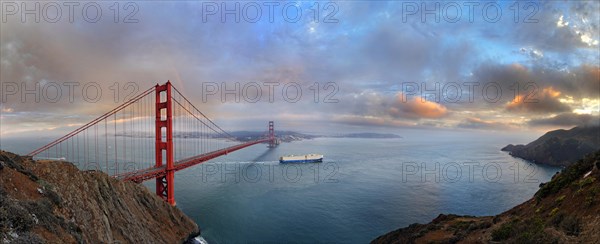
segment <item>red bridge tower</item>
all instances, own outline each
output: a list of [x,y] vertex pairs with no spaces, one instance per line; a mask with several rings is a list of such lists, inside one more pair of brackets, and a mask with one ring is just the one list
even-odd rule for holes
[[[163,152],[166,159],[166,175],[156,178],[156,194],[171,205],[175,205],[174,192],[174,178],[173,155],[172,109],[171,88],[171,84],[169,80],[165,85],[156,85],[156,99],[155,136],[155,167],[161,167],[164,163]],[[163,127],[166,129],[166,141],[163,141],[162,132]],[[160,97],[162,93],[164,96]]]
[[270,139],[269,142],[269,148],[274,148],[277,144],[274,131],[274,121],[269,121],[268,130],[268,138]]

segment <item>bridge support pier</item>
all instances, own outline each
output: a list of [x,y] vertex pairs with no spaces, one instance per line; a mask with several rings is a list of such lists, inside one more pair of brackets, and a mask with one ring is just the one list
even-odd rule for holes
[[[156,194],[173,206],[175,205],[174,192],[174,176],[173,153],[172,108],[171,87],[170,80],[165,84],[155,86],[156,101],[155,134],[155,167],[162,167],[166,162],[166,174],[162,177],[156,178]],[[163,141],[163,128],[165,128],[165,137],[166,141]],[[162,93],[164,96],[160,97]]]

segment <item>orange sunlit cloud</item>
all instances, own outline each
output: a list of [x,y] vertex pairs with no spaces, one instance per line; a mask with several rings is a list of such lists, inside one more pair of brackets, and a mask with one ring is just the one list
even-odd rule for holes
[[559,99],[561,92],[553,87],[546,87],[539,92],[535,92],[527,93],[515,96],[515,98],[506,104],[506,110],[514,112],[560,112],[571,111],[570,107]]
[[418,98],[414,98],[404,101],[402,99],[402,94],[398,93],[396,100],[396,106],[392,106],[389,110],[390,114],[395,117],[400,117],[405,116],[410,117],[427,118],[431,119],[440,118],[446,116],[448,112],[448,110],[445,106],[438,103]]

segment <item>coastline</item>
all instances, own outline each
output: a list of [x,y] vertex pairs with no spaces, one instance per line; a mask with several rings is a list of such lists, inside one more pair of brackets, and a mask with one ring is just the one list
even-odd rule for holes
[[500,214],[493,216],[462,216],[451,214],[441,214],[430,222],[425,224],[414,223],[406,227],[400,228],[377,237],[370,243],[458,243],[487,242],[529,243],[534,242],[592,242],[600,239],[600,216],[596,213],[600,212],[600,203],[595,199],[600,192],[600,150],[572,164],[553,177],[551,181],[540,185],[540,188],[532,198]]

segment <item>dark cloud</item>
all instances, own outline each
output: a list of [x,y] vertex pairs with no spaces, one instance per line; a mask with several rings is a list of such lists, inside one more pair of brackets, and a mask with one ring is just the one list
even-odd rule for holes
[[542,114],[559,112],[563,112],[572,110],[569,106],[559,101],[560,92],[555,90],[551,87],[548,87],[536,92],[529,96],[527,94],[523,95],[518,95],[509,103],[506,106],[507,111],[521,113],[535,113]]
[[498,84],[502,89],[504,98],[512,100],[518,85],[519,90],[522,95],[532,91],[525,88],[531,89],[536,88],[540,92],[545,88],[551,87],[557,90],[563,94],[577,98],[594,97],[598,97],[600,93],[600,66],[583,65],[564,70],[558,70],[538,65],[539,66],[528,67],[517,63],[511,64],[501,64],[488,62],[481,65],[474,70],[473,75],[473,81],[478,82],[483,86],[488,83],[492,82]]
[[551,117],[535,119],[530,120],[528,124],[532,126],[570,126],[591,125],[600,125],[600,117],[597,115],[584,114],[568,113],[562,113]]
[[[445,29],[438,26],[433,26],[422,23],[399,24],[395,21],[386,22],[368,33],[364,39],[360,39],[360,49],[351,54],[359,58],[353,71],[360,74],[370,74],[369,78],[379,81],[384,81],[383,85],[387,85],[384,89],[402,82],[415,81],[422,82],[434,80],[439,81],[455,81],[460,79],[468,67],[475,63],[478,57],[474,55],[478,50],[476,46],[472,44],[470,39],[454,35],[452,29]],[[438,33],[435,37],[421,33],[422,28]]]
[[[600,18],[600,4],[596,1],[577,1],[571,2],[570,12],[566,13],[559,9],[555,3],[551,1],[549,2],[540,2],[535,6],[540,7],[533,16],[535,23],[522,23],[514,24],[514,29],[507,34],[513,36],[516,41],[528,45],[533,45],[540,49],[561,52],[573,51],[578,48],[598,48],[583,41],[582,36],[587,34],[598,41],[598,27],[597,23],[587,24]],[[559,26],[558,22],[562,15],[563,21]],[[567,21],[569,24],[565,25]]]

